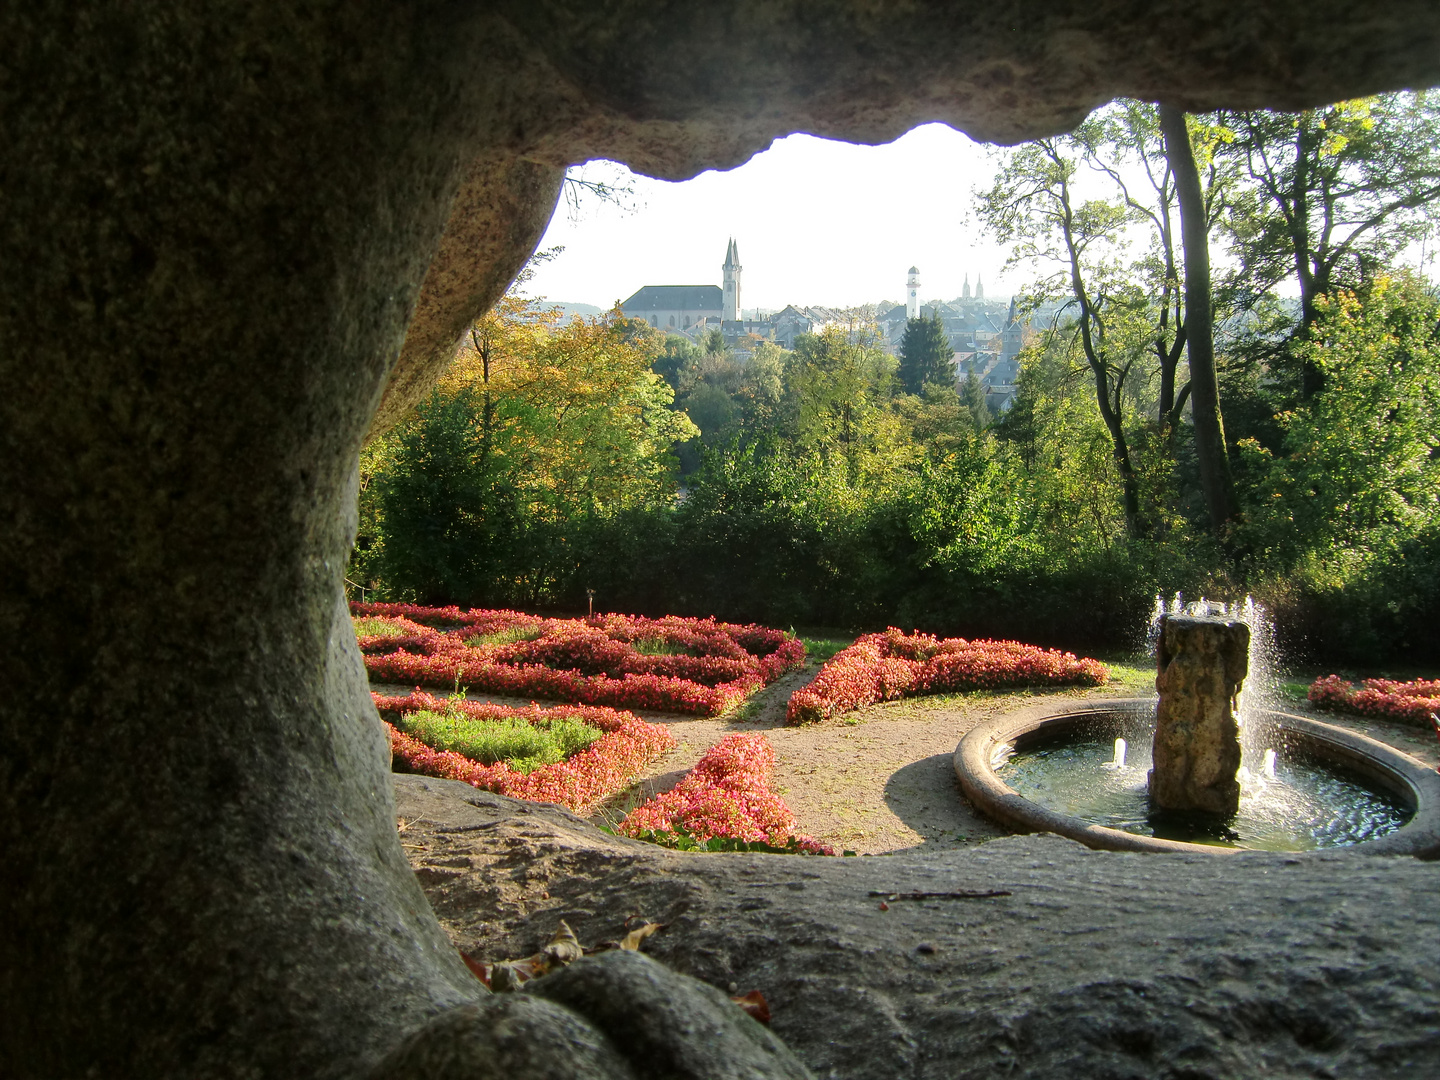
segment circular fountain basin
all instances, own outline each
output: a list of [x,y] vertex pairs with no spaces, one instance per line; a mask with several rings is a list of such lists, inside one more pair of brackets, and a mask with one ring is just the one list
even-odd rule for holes
[[[985,815],[1019,832],[1054,832],[1098,849],[1129,851],[1184,851],[1219,854],[1246,850],[1246,828],[1237,816],[1238,841],[1197,843],[1135,832],[1096,822],[1124,822],[1129,828],[1146,826],[1136,820],[1136,791],[1149,767],[1149,732],[1154,729],[1154,699],[1112,699],[1061,706],[1044,704],[986,721],[965,735],[954,754],[954,767],[965,796]],[[1303,803],[1326,799],[1337,800],[1335,829],[1322,820],[1305,825],[1298,843],[1263,841],[1250,846],[1283,851],[1338,845],[1360,852],[1440,858],[1440,774],[1381,742],[1305,717],[1260,709],[1251,718],[1253,741],[1278,752],[1278,784],[1272,793],[1307,813]],[[1067,806],[1066,787],[1074,788],[1074,769],[1086,770],[1095,780],[1094,809],[1079,817],[1045,805],[1042,798]],[[1130,750],[1127,770],[1102,771],[1111,755],[1096,748],[1110,746],[1117,735],[1141,746]],[[1051,768],[1054,792],[1036,788],[1036,798],[1027,798],[1001,779],[1004,773],[1015,772],[1017,785],[1035,787],[1035,778]],[[1267,781],[1259,776],[1247,782],[1253,791],[1263,789]],[[1370,838],[1347,844],[1347,827],[1351,835]],[[1057,750],[1052,761],[1038,760]]]

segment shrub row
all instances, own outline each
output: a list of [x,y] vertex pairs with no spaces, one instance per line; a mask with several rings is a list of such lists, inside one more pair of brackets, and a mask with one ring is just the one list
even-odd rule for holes
[[717,716],[805,660],[804,643],[775,629],[717,622],[713,619],[645,618],[605,614],[582,620],[545,619],[509,611],[461,611],[457,608],[423,608],[407,604],[352,604],[352,614],[374,629],[381,618],[385,632],[359,638],[368,673],[376,680],[436,687],[464,684],[469,689],[511,696],[544,698],[585,704]]
[[882,701],[940,692],[1045,685],[1101,686],[1108,678],[1108,670],[1097,660],[1077,658],[1074,654],[1008,641],[941,639],[925,634],[906,635],[894,626],[881,633],[862,636],[827,662],[813,681],[791,696],[787,710],[787,724],[817,722],[832,715]]
[[1318,707],[1423,726],[1433,724],[1435,715],[1440,715],[1440,680],[1418,680],[1403,682],[1385,679],[1368,679],[1359,687],[1333,674],[1315,680],[1310,686],[1307,697]]
[[621,789],[659,755],[675,747],[676,739],[665,727],[645,722],[628,713],[606,708],[568,705],[545,709],[533,704],[525,709],[479,702],[441,699],[419,691],[401,698],[371,694],[382,715],[430,711],[452,711],[474,720],[575,718],[605,732],[587,749],[562,762],[542,766],[527,774],[512,768],[504,761],[486,765],[454,752],[437,750],[386,722],[387,733],[394,761],[406,771],[468,783],[475,787],[516,798],[555,803],[582,814]]
[[836,854],[828,845],[809,837],[793,834],[794,816],[781,797],[772,790],[769,780],[775,759],[773,747],[761,733],[735,733],[720,739],[673,789],[659,795],[632,811],[619,826],[622,834],[665,843],[668,837],[688,836],[702,842],[718,837],[766,844],[809,854]]

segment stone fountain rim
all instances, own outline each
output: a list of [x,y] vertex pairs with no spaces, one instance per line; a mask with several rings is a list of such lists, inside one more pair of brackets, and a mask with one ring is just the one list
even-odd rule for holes
[[[1085,716],[1154,710],[1156,698],[1107,698],[1070,703],[1043,702],[981,722],[964,735],[953,756],[953,767],[964,794],[983,814],[1017,831],[1056,833],[1098,850],[1244,855],[1247,849],[1234,849],[1142,836],[1097,825],[1046,808],[1022,796],[999,780],[989,763],[996,747],[1045,726],[1071,726]],[[1332,854],[1335,849],[1368,854],[1407,855],[1430,859],[1440,858],[1440,773],[1384,743],[1311,718],[1272,710],[1262,710],[1264,716],[1324,760],[1367,773],[1415,806],[1411,820],[1393,833],[1344,848],[1295,853],[1299,857]]]

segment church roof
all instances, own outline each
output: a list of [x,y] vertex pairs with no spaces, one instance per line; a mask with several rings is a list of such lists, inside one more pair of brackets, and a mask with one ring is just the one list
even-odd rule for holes
[[621,304],[622,312],[630,314],[646,311],[686,311],[722,313],[724,298],[722,288],[714,285],[654,285],[643,287]]

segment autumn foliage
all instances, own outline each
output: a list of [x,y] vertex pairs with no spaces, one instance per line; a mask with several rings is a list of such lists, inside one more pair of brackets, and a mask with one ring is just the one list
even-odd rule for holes
[[481,763],[454,752],[436,750],[387,722],[386,729],[397,770],[462,781],[475,787],[516,798],[557,804],[583,814],[630,782],[653,759],[676,746],[676,740],[664,726],[643,722],[630,713],[607,708],[568,705],[545,709],[533,704],[526,709],[472,701],[440,699],[419,690],[403,697],[371,695],[382,715],[429,711],[457,713],[472,720],[525,719],[532,721],[560,716],[573,717],[602,730],[605,734],[587,749],[560,763],[542,766],[526,775],[503,761],[492,764]]
[[1433,715],[1440,714],[1440,680],[1417,680],[1402,682],[1386,679],[1366,679],[1359,687],[1333,674],[1314,680],[1306,696],[1318,707],[1412,724],[1430,725]]
[[791,696],[787,710],[787,724],[817,722],[835,714],[886,700],[949,691],[1061,685],[1101,686],[1108,678],[1108,671],[1100,662],[1068,653],[1009,641],[941,639],[925,634],[907,635],[893,627],[881,633],[862,636],[827,662],[811,683]]
[[407,604],[351,604],[353,614],[373,626],[377,617],[384,632],[361,636],[359,642],[371,680],[443,688],[461,685],[471,690],[507,696],[700,715],[718,715],[805,660],[804,644],[780,631],[757,626],[669,616],[657,619],[610,614],[581,619],[547,619],[512,611],[423,607]]
[[682,832],[702,841],[717,837],[760,842],[814,854],[835,854],[827,844],[793,833],[794,814],[769,784],[775,760],[774,749],[761,733],[735,733],[720,739],[673,789],[655,797],[631,812],[620,825],[620,832],[636,837]]

